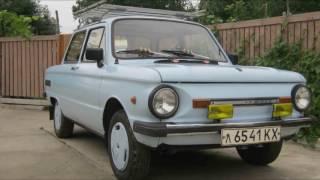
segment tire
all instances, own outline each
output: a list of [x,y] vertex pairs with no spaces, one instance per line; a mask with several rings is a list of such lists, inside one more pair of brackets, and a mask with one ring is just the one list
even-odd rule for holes
[[54,128],[56,136],[60,138],[67,138],[71,137],[73,133],[74,123],[69,119],[64,116],[62,112],[60,104],[57,101],[54,106]]
[[282,141],[274,143],[263,144],[262,147],[256,146],[250,146],[246,149],[242,149],[239,147],[237,147],[237,151],[241,158],[246,162],[253,165],[258,165],[263,166],[268,164],[276,160],[280,153],[282,148]]
[[137,142],[134,136],[131,128],[126,114],[123,110],[119,110],[112,116],[108,132],[108,139],[107,144],[110,161],[113,171],[116,177],[121,180],[131,180],[144,179],[148,175],[150,166],[150,149]]

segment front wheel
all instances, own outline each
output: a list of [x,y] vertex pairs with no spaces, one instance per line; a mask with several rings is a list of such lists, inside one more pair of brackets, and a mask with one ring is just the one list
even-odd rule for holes
[[260,146],[248,146],[247,148],[237,147],[237,151],[241,158],[245,161],[250,164],[257,165],[266,165],[276,160],[280,153],[282,148],[282,141],[279,142],[264,144]]
[[129,179],[142,179],[146,177],[149,173],[150,161],[150,150],[146,147],[136,141],[130,126],[129,121],[124,110],[119,110],[121,111],[116,112],[111,119],[109,128],[108,133],[108,152],[110,159],[111,165],[114,173],[117,178],[122,180]]

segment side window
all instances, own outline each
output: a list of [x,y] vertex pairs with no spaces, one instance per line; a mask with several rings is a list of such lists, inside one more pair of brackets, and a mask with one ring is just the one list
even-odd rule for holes
[[[101,48],[105,49],[105,41],[104,28],[98,28],[90,31],[89,34],[87,42],[85,49],[86,50],[88,48]],[[85,62],[93,62],[91,61],[86,59],[85,57],[85,53],[82,59]],[[85,51],[83,52],[87,52]]]
[[77,63],[78,59],[80,58],[81,50],[82,47],[85,39],[86,32],[84,31],[83,31],[75,34],[72,39],[69,47],[65,58],[64,63]]

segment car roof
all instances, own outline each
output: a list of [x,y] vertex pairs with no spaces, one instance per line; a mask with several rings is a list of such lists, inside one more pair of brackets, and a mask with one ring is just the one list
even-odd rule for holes
[[147,16],[130,16],[126,15],[128,16],[123,15],[125,16],[120,16],[108,17],[90,24],[88,24],[84,26],[79,28],[80,29],[75,30],[75,32],[81,31],[90,28],[92,26],[103,23],[110,23],[110,24],[115,21],[122,19],[141,19],[158,20],[171,21],[187,23],[198,25],[199,25],[203,26],[200,24],[192,21],[182,20],[184,19],[171,18],[165,17]]

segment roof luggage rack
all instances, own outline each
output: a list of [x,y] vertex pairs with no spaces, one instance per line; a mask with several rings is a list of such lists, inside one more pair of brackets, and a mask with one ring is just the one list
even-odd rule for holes
[[119,16],[146,16],[163,17],[181,19],[187,20],[191,20],[204,14],[204,11],[190,12],[179,11],[163,10],[157,9],[145,8],[126,6],[122,6],[118,5],[108,4],[108,0],[102,0],[85,8],[78,11],[74,13],[75,18],[79,19],[80,26],[82,26],[96,22],[105,18]]

